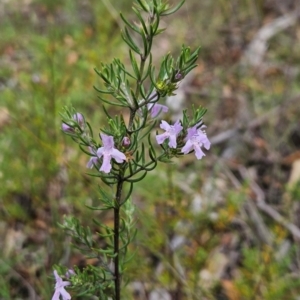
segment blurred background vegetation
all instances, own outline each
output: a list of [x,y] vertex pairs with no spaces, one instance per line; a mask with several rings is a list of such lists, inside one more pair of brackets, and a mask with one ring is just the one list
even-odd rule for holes
[[[204,159],[196,162],[193,155],[187,156],[171,165],[161,165],[142,182],[137,185],[134,195],[139,232],[132,250],[137,252],[135,258],[128,267],[128,283],[124,299],[176,300],[189,299],[300,299],[300,183],[300,39],[299,4],[297,0],[187,0],[181,10],[174,15],[162,20],[166,32],[157,39],[153,49],[156,62],[167,52],[178,53],[182,44],[202,47],[197,69],[181,86],[177,96],[167,100],[171,103],[184,100],[183,106],[202,105],[209,109],[205,119],[208,135],[214,145]],[[130,18],[132,1],[100,0],[0,0],[0,245],[0,299],[50,299],[53,291],[52,265],[58,263],[71,267],[98,263],[84,257],[70,246],[70,239],[56,226],[66,214],[80,215],[86,225],[93,227],[91,217],[100,218],[108,224],[112,222],[110,215],[100,213],[93,215],[84,205],[97,202],[97,181],[85,174],[87,157],[61,133],[61,120],[59,114],[65,105],[72,105],[88,119],[96,132],[104,123],[101,104],[92,86],[99,85],[94,68],[117,57],[129,64],[127,49],[120,37],[121,24],[118,14],[120,10]],[[71,299],[85,299],[74,295]]]

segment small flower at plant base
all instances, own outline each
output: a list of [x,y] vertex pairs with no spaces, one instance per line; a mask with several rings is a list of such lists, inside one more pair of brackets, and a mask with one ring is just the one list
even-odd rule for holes
[[196,127],[200,125],[196,125],[194,127],[190,128],[188,128],[188,132],[185,145],[182,149],[181,152],[187,155],[190,151],[194,150],[197,159],[201,159],[205,155],[201,148],[202,146],[206,149],[209,150],[211,144],[207,137],[206,133],[203,132],[201,128],[205,128],[203,126],[197,129],[198,128]]
[[122,146],[126,148],[128,148],[130,146],[131,142],[130,138],[126,136],[125,136],[122,141]]
[[90,152],[93,156],[92,155],[86,166],[87,168],[92,169],[94,165],[96,165],[98,163],[99,159],[97,155],[97,153],[96,149],[92,148],[94,147],[89,147]]
[[169,143],[168,144],[170,148],[176,148],[177,146],[177,137],[180,132],[183,128],[180,123],[180,121],[176,121],[174,125],[169,125],[166,121],[162,120],[160,125],[160,129],[161,128],[165,130],[165,133],[156,136],[157,144],[161,144],[167,139],[169,139]]
[[[81,113],[77,113],[72,116],[73,120],[77,122],[81,129],[82,128],[83,130],[85,122],[84,119],[83,115]],[[62,123],[62,129],[64,132],[68,132],[73,133],[75,132],[74,128],[64,123]]]
[[66,275],[65,273],[66,278],[70,278],[72,276],[77,274],[73,271],[75,270],[69,269],[66,273]]
[[147,104],[147,108],[149,112],[150,111],[152,119],[153,118],[157,117],[160,113],[164,113],[168,112],[168,107],[164,105],[155,103],[151,103],[151,102]]
[[60,300],[60,296],[62,296],[62,299],[65,300],[70,300],[71,298],[70,294],[65,290],[65,286],[67,286],[71,284],[69,281],[63,281],[63,280],[58,274],[56,270],[54,271],[55,281],[56,279],[55,289],[54,296],[53,294],[52,300]]
[[109,136],[105,134],[101,133],[101,137],[103,145],[103,147],[98,148],[97,153],[97,155],[100,159],[103,155],[103,162],[100,171],[102,171],[105,173],[109,173],[111,169],[111,158],[115,159],[117,163],[121,163],[126,160],[126,156],[121,152],[115,148],[114,147],[114,141],[113,136]]

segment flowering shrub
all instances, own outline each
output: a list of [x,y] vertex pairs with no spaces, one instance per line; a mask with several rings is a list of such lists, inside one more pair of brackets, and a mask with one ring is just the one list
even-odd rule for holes
[[[167,96],[172,96],[185,76],[195,67],[199,49],[193,52],[187,47],[183,46],[179,57],[175,60],[169,53],[162,61],[157,75],[152,62],[152,55],[151,50],[154,37],[163,32],[159,26],[161,17],[174,13],[182,6],[183,1],[171,9],[168,4],[159,0],[136,0],[133,9],[140,23],[130,23],[121,13],[121,17],[125,24],[125,28],[122,34],[123,39],[129,47],[129,55],[132,69],[131,73],[117,58],[111,64],[103,64],[100,70],[95,71],[103,81],[104,88],[94,88],[100,93],[99,97],[104,104],[120,107],[129,111],[129,121],[126,123],[122,114],[112,117],[104,107],[104,111],[107,117],[107,126],[101,129],[99,140],[95,139],[91,127],[82,114],[77,112],[73,109],[66,108],[63,116],[62,131],[71,137],[90,158],[87,162],[87,168],[94,168],[96,173],[90,174],[101,179],[110,189],[100,188],[102,206],[90,209],[114,210],[114,224],[113,228],[94,220],[106,233],[100,235],[107,240],[105,249],[99,249],[90,230],[80,224],[79,220],[73,217],[66,217],[61,227],[69,233],[75,241],[83,246],[86,254],[99,260],[98,267],[88,266],[81,271],[75,266],[69,281],[65,281],[54,271],[56,282],[55,293],[52,299],[59,299],[60,294],[64,300],[71,298],[65,287],[69,287],[81,294],[95,295],[101,299],[121,299],[122,280],[126,264],[130,259],[127,253],[128,246],[135,236],[136,232],[133,219],[134,207],[130,198],[134,184],[140,181],[161,162],[171,162],[173,157],[178,157],[194,152],[198,160],[204,156],[203,148],[210,149],[210,143],[205,133],[202,119],[206,111],[203,107],[192,109],[191,116],[184,109],[182,119],[176,121],[172,126],[167,120],[168,107],[160,102]],[[165,120],[161,120],[160,127],[164,132],[153,137],[160,117],[167,115]],[[140,36],[141,48],[136,40],[136,35]],[[115,189],[115,196],[110,194],[111,187]],[[58,267],[61,273],[65,271],[63,267]],[[152,142],[156,139],[157,145]]]

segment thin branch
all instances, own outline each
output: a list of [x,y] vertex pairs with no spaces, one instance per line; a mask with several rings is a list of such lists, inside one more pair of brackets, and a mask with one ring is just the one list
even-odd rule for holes
[[271,118],[279,114],[279,113],[283,114],[284,112],[291,104],[296,103],[300,101],[300,94],[294,96],[283,102],[283,104],[277,106],[270,110],[266,113],[254,119],[247,124],[238,126],[235,127],[219,133],[212,137],[210,139],[212,145],[216,145],[225,142],[240,133],[243,133],[249,130],[253,130],[258,127],[269,121]]
[[12,275],[13,276],[20,280],[22,283],[27,289],[29,293],[29,299],[34,300],[38,299],[37,298],[37,295],[34,289],[30,283],[21,275],[16,271],[8,264],[1,259],[0,260],[1,264],[8,266]]
[[120,300],[121,298],[121,277],[119,264],[120,260],[120,250],[119,246],[120,240],[120,209],[121,197],[123,185],[123,181],[119,178],[117,187],[116,192],[115,202],[114,213],[114,254],[116,255],[114,258],[114,273],[115,279],[114,277],[115,285],[115,298],[116,300]]
[[290,222],[271,206],[266,203],[265,200],[265,194],[256,182],[250,179],[247,173],[247,169],[244,167],[240,166],[239,169],[240,173],[244,179],[246,179],[250,181],[250,185],[253,191],[255,192],[256,196],[256,204],[258,208],[284,227],[298,240],[300,240],[300,229],[294,224]]
[[[261,241],[262,241],[266,244],[271,245],[273,242],[272,234],[269,231],[252,200],[247,198],[247,202],[244,204],[244,208],[249,216],[252,222],[252,224],[255,228],[257,230],[255,230]],[[241,184],[231,171],[222,163],[225,172],[228,177],[236,188],[239,189],[241,188]]]
[[294,12],[281,17],[276,18],[276,19],[260,28],[247,48],[243,57],[242,62],[244,64],[248,64],[255,67],[259,67],[263,62],[264,56],[267,50],[268,46],[268,41],[274,36],[280,32],[295,24],[299,16],[298,12]]

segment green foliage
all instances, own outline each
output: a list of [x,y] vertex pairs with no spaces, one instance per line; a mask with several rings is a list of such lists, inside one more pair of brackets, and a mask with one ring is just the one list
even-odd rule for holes
[[[74,140],[85,153],[91,156],[88,165],[97,169],[97,175],[89,174],[94,177],[98,177],[108,186],[115,189],[115,196],[111,199],[104,190],[100,189],[103,203],[103,210],[112,210],[114,215],[114,224],[112,228],[101,222],[94,220],[95,224],[104,229],[105,233],[99,233],[106,242],[106,247],[97,247],[89,227],[82,226],[77,218],[66,218],[61,227],[67,231],[77,243],[84,245],[84,248],[78,248],[81,252],[93,257],[93,253],[97,253],[96,257],[104,266],[102,279],[95,276],[94,286],[99,286],[108,281],[106,273],[111,273],[111,278],[114,282],[114,291],[104,288],[103,293],[117,300],[121,300],[121,278],[125,277],[125,264],[133,258],[126,258],[129,244],[133,241],[137,231],[133,229],[133,205],[127,203],[130,199],[134,184],[144,179],[148,172],[153,171],[157,166],[158,162],[171,162],[173,157],[178,156],[191,123],[200,131],[203,123],[202,118],[206,111],[202,108],[193,111],[192,122],[185,111],[184,120],[176,125],[179,130],[174,137],[175,145],[171,145],[171,135],[168,142],[161,143],[161,153],[157,154],[151,140],[151,131],[156,123],[155,117],[149,114],[161,97],[170,96],[178,87],[179,82],[195,67],[199,49],[192,53],[189,48],[182,46],[182,50],[176,62],[169,54],[163,59],[157,80],[152,62],[152,46],[153,38],[159,34],[160,17],[176,11],[183,3],[173,10],[165,3],[153,1],[146,2],[137,0],[133,9],[140,23],[140,31],[136,24],[129,21],[122,15],[125,27],[122,37],[124,41],[130,48],[129,53],[133,74],[131,74],[119,59],[115,59],[109,64],[102,64],[101,70],[95,70],[103,82],[104,89],[94,88],[102,95],[112,95],[113,101],[99,96],[102,102],[111,106],[127,108],[130,118],[126,125],[122,113],[113,118],[104,106],[103,110],[107,118],[107,125],[100,134],[101,140],[101,148],[93,138],[93,130],[82,114],[66,107],[62,117],[62,130]],[[139,48],[130,30],[139,34],[143,45],[143,49]],[[111,258],[114,271],[110,270],[108,262]],[[141,15],[140,10],[148,14],[147,19]],[[101,296],[95,287],[94,295]],[[127,186],[127,194],[123,195],[123,189]],[[141,136],[148,140],[146,145]],[[94,211],[99,208],[89,207]],[[144,99],[139,100],[140,94]],[[92,155],[87,152],[88,147]],[[176,145],[178,135],[178,147]],[[127,145],[123,144],[127,139]],[[138,60],[133,53],[137,54]],[[125,219],[122,214],[125,213]]]
[[[63,214],[79,216],[86,222],[83,228],[97,233],[91,238],[105,248],[102,237],[109,236],[110,216],[106,210],[113,207],[113,192],[100,184],[98,189],[90,177],[82,173],[90,154],[87,148],[84,154],[71,149],[71,142],[61,136],[59,112],[63,106],[73,107],[89,117],[90,123],[105,129],[107,133],[119,127],[118,109],[108,109],[105,115],[91,86],[100,87],[92,68],[117,56],[122,58],[113,62],[115,70],[122,72],[130,64],[133,71],[123,74],[118,105],[131,98],[133,104],[141,99],[153,100],[149,86],[156,84],[166,95],[173,92],[174,85],[164,81],[164,76],[174,74],[180,53],[178,45],[189,44],[193,50],[201,44],[200,67],[196,69],[197,75],[193,82],[188,99],[197,108],[201,105],[209,106],[207,117],[215,128],[225,131],[230,120],[220,118],[220,111],[225,113],[224,104],[236,96],[245,98],[250,107],[243,108],[244,112],[254,111],[256,116],[272,113],[274,107],[299,91],[299,75],[294,77],[299,59],[297,29],[284,31],[270,41],[265,60],[273,66],[262,75],[239,67],[236,58],[242,55],[240,45],[244,49],[260,26],[278,15],[277,6],[267,7],[273,1],[239,2],[228,5],[228,1],[186,1],[177,18],[168,19],[170,30],[152,25],[159,40],[156,54],[160,54],[168,45],[174,48],[174,54],[165,56],[167,66],[174,65],[169,74],[163,68],[155,73],[146,90],[130,91],[129,85],[141,76],[136,52],[132,49],[127,60],[120,44],[119,26],[111,11],[104,6],[105,1],[88,0],[83,2],[42,0],[24,1],[1,1],[0,78],[0,177],[1,181],[0,200],[1,208],[0,299],[30,299],[30,285],[40,298],[49,299],[53,292],[52,264],[58,262],[73,267],[79,260],[83,266],[72,279],[75,286],[91,280],[90,274],[96,271],[91,264],[85,270],[86,263],[76,250],[70,248],[70,241],[57,231],[57,222],[63,223]],[[199,280],[199,272],[206,269],[211,259],[211,254],[228,233],[236,233],[232,221],[244,219],[243,204],[249,193],[246,189],[238,192],[227,181],[225,187],[233,191],[224,204],[214,203],[214,194],[209,192],[209,203],[202,212],[193,216],[188,210],[193,196],[169,181],[172,176],[183,182],[188,182],[190,176],[196,176],[195,180],[186,184],[194,192],[201,192],[205,183],[226,175],[221,168],[212,172],[212,166],[220,166],[215,158],[206,165],[192,164],[187,160],[174,163],[180,170],[175,172],[172,165],[158,165],[153,173],[149,172],[146,181],[140,182],[132,197],[137,206],[139,233],[134,245],[129,248],[125,260],[132,258],[125,271],[130,274],[123,299],[132,299],[131,282],[140,280],[148,292],[160,286],[172,292],[182,289],[181,299],[195,299],[203,298],[215,299],[227,296],[214,294],[221,285],[218,281],[216,287],[204,286]],[[299,288],[296,249],[291,250],[281,260],[276,258],[277,246],[267,250],[253,240],[251,245],[242,242],[237,251],[244,249],[238,268],[233,270],[234,287],[239,291],[239,299],[297,299]],[[272,159],[281,158],[297,146],[288,144],[287,131],[299,120],[297,107],[290,106],[290,110],[283,109],[278,117],[258,129],[260,138],[264,138],[268,149],[272,149]],[[121,1],[109,1],[117,12],[122,11],[127,18],[128,31],[136,29],[138,34],[150,31],[142,25],[135,27],[128,21],[144,13],[139,11],[130,16],[131,0]],[[136,170],[149,159],[147,135],[157,125],[153,121],[139,137],[145,139],[144,146],[137,150],[132,142],[128,151],[135,150]],[[168,244],[172,236],[179,233],[189,239],[182,249],[170,254]],[[289,216],[299,198],[299,189],[296,183],[289,192],[289,202],[284,204],[284,213]],[[284,228],[275,229],[273,220],[264,218],[271,233],[282,242],[282,236],[292,240]],[[193,230],[175,227],[182,219],[194,225]],[[239,163],[249,165],[249,155],[237,156]],[[140,52],[147,53],[148,48],[134,39],[133,43],[141,48]],[[107,228],[92,222],[91,215],[107,224]],[[180,264],[184,266],[184,277],[178,276],[178,255]],[[122,213],[125,222],[130,222],[130,208]],[[144,70],[158,62],[151,56]],[[162,274],[157,276],[157,266],[161,261],[164,267]],[[265,175],[267,182],[274,177],[276,169]],[[76,296],[74,292],[72,299],[90,299],[91,295]],[[111,94],[97,94],[111,103]],[[246,149],[253,148],[252,135]],[[214,153],[221,153],[223,147],[215,147]],[[93,287],[80,285],[83,292]],[[56,267],[62,276],[67,270]],[[193,114],[187,121],[195,124]],[[137,140],[138,136],[132,132],[132,141]],[[213,184],[213,190],[225,191]],[[24,243],[18,234],[26,234]],[[126,195],[131,193],[130,186],[125,189]],[[266,182],[259,182],[266,191]],[[287,178],[287,173],[281,171],[280,175]],[[85,206],[92,208],[93,212],[86,210]],[[142,126],[142,121],[132,131]],[[286,181],[275,184],[284,186]],[[58,194],[52,194],[58,186]],[[138,179],[142,172],[131,180]],[[64,174],[68,168],[68,179]],[[165,156],[164,161],[171,161]]]
[[246,299],[268,299],[266,300],[277,299],[279,300],[284,298],[288,299],[292,299],[298,295],[300,290],[300,280],[296,278],[291,279],[289,274],[289,267],[291,260],[295,253],[291,252],[288,256],[278,259],[272,249],[265,246],[263,249],[252,248],[244,249],[243,254],[243,267],[240,269],[241,273],[239,279],[236,280],[236,285],[242,297]]

